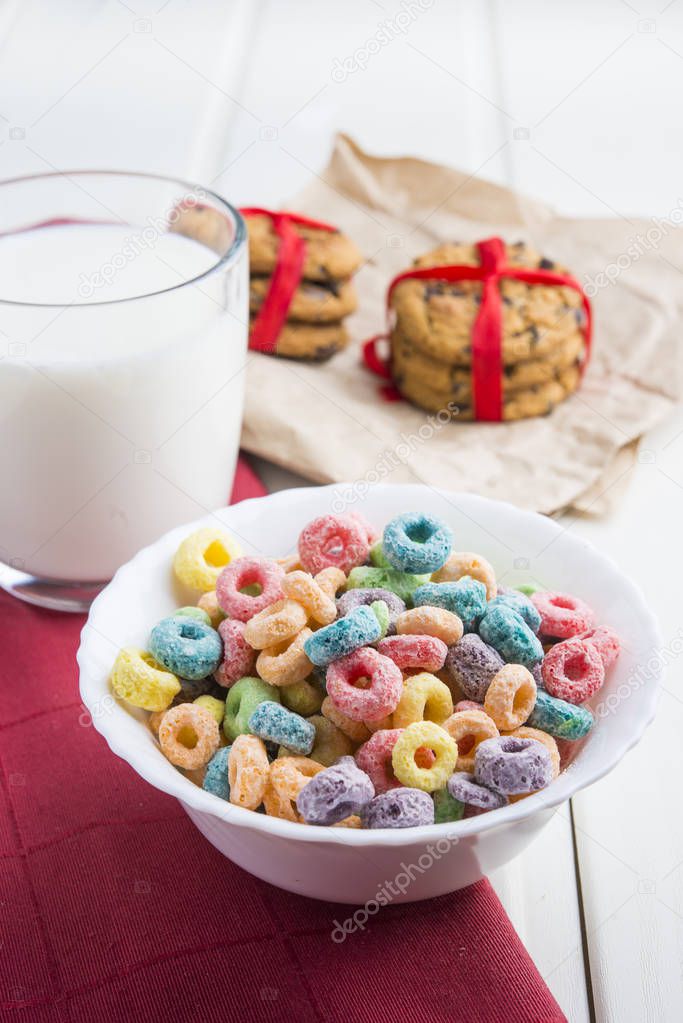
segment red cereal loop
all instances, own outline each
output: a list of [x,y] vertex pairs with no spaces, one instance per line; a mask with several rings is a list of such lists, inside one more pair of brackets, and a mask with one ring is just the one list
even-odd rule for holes
[[430,672],[438,671],[443,667],[448,651],[447,645],[440,639],[433,636],[417,634],[402,634],[384,638],[377,644],[377,648],[380,653],[388,657],[401,669],[418,668]]
[[[252,557],[241,557],[232,561],[221,573],[216,583],[216,596],[221,609],[231,618],[246,622],[255,615],[282,597],[281,581],[285,574],[283,568],[275,562],[264,558]],[[259,595],[252,595],[240,591],[256,585],[261,587]]]
[[458,713],[462,711],[484,711],[484,705],[476,702],[477,701],[461,700],[454,705],[454,713]]
[[591,643],[578,638],[572,638],[557,644],[546,654],[542,663],[542,673],[544,685],[548,693],[552,696],[573,704],[580,704],[591,698],[603,685],[605,678],[605,668],[599,649]]
[[331,663],[327,670],[326,681],[327,693],[336,707],[351,720],[367,722],[380,719],[393,712],[399,702],[403,687],[403,679],[401,671],[394,662],[371,647],[363,647]]
[[243,677],[252,675],[256,660],[256,651],[244,640],[244,623],[236,619],[224,619],[217,628],[223,642],[223,659],[213,675],[220,686],[229,687]]
[[400,787],[401,783],[395,776],[392,764],[392,754],[394,746],[404,729],[385,729],[376,732],[356,752],[355,758],[358,765],[370,778],[374,786],[376,794],[380,794],[394,788]]
[[589,643],[597,649],[602,659],[605,670],[609,667],[616,661],[619,656],[621,647],[619,636],[610,626],[600,625],[595,628],[586,632],[580,634],[577,638]]
[[349,512],[348,516],[356,521],[365,531],[368,541],[371,546],[380,539],[381,533],[362,513],[354,510]]
[[580,599],[567,594],[548,591],[540,591],[531,595],[531,599],[542,618],[539,631],[544,636],[565,639],[575,636],[592,628],[594,623],[594,612],[585,602]]
[[304,570],[314,575],[328,567],[337,567],[347,574],[351,569],[364,563],[368,556],[370,547],[366,529],[360,523],[350,516],[325,515],[315,519],[307,525],[299,536],[298,545],[300,560]]

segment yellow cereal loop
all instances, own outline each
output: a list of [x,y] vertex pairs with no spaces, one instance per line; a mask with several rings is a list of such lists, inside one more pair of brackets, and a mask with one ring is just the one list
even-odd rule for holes
[[471,710],[465,710],[454,713],[443,723],[443,727],[455,741],[458,747],[458,758],[456,767],[458,771],[472,771],[474,767],[474,758],[477,747],[484,740],[496,737],[500,734],[495,723],[485,711]]
[[252,810],[257,809],[263,801],[269,777],[269,762],[264,743],[258,736],[242,734],[237,737],[232,744],[228,758],[228,777],[230,789],[230,803]]
[[[454,771],[458,756],[458,748],[456,743],[444,729],[432,721],[420,721],[407,726],[399,736],[392,750],[392,766],[396,777],[403,785],[431,792],[444,788],[448,780]],[[414,755],[422,747],[430,748],[435,755],[434,763],[429,767],[418,767]]]
[[181,687],[179,680],[175,675],[167,671],[147,652],[138,648],[126,647],[120,651],[114,663],[110,677],[111,687],[116,696],[139,708],[151,711],[163,711],[169,706]]
[[339,590],[345,585],[347,578],[344,572],[339,568],[335,566],[330,566],[323,569],[315,575],[315,580],[318,585],[329,597],[334,598]]
[[215,719],[219,727],[222,724],[225,713],[225,701],[208,695],[203,695],[196,698],[193,702],[196,705],[204,708],[209,711]]
[[314,745],[309,757],[326,767],[330,766],[343,756],[352,755],[354,751],[354,745],[347,735],[346,735],[326,717],[317,714],[307,718],[316,730]]
[[431,673],[421,672],[408,678],[405,683],[400,700],[392,715],[394,728],[404,728],[415,722],[426,720],[441,724],[453,713],[453,704],[451,692],[448,686]]
[[316,714],[320,711],[324,696],[323,690],[306,679],[294,684],[282,687],[281,692],[282,703],[288,709],[304,717]]
[[255,649],[264,649],[283,643],[297,636],[306,625],[307,621],[307,614],[305,610],[298,602],[286,598],[277,601],[262,610],[247,621],[244,631],[244,639]]
[[536,699],[536,684],[531,672],[522,665],[506,664],[494,676],[487,690],[484,700],[484,710],[493,719],[500,731],[512,731],[525,723],[533,710]]
[[204,527],[191,534],[183,540],[176,552],[173,563],[174,572],[179,581],[188,587],[205,592],[215,590],[217,579],[223,569],[234,559],[242,555],[242,549],[235,539],[223,530],[213,527]]
[[197,602],[197,606],[208,614],[212,627],[216,628],[226,616],[218,604],[217,598],[215,590],[210,590],[203,594]]
[[463,636],[463,623],[457,614],[442,608],[425,605],[403,611],[396,619],[395,625],[397,634],[415,634],[432,636],[442,640],[448,646],[455,645]]
[[311,673],[313,666],[304,651],[304,644],[312,633],[311,629],[305,627],[293,638],[271,647],[267,647],[260,652],[256,661],[256,671],[260,678],[272,685],[286,687],[304,681]]
[[367,741],[371,734],[367,726],[362,722],[355,721],[349,718],[338,709],[332,701],[330,697],[326,696],[322,703],[321,712],[324,716],[334,724],[355,743],[361,743]]
[[464,576],[468,576],[483,583],[486,587],[486,594],[487,600],[493,599],[497,593],[497,588],[495,572],[491,564],[481,555],[471,552],[452,552],[442,568],[433,574],[432,581],[437,582],[456,581]]

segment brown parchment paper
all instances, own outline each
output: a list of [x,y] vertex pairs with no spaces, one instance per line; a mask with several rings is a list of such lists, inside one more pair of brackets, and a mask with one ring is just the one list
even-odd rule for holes
[[[660,221],[566,219],[542,204],[456,170],[410,158],[375,159],[361,151],[347,136],[338,137],[327,169],[286,207],[336,223],[359,244],[366,261],[356,278],[360,311],[347,321],[353,341],[348,350],[322,365],[311,365],[250,353],[242,446],[252,452],[317,482],[417,482],[476,492],[548,514],[567,507],[601,514],[618,498],[633,462],[637,438],[667,415],[682,393],[683,231],[675,224],[683,209]],[[475,241],[496,234],[508,240],[527,239],[546,255],[566,265],[592,294],[595,321],[593,359],[579,391],[547,417],[506,424],[444,423],[406,403],[386,403],[378,396],[378,381],[360,365],[360,341],[383,330],[386,287],[392,276],[409,265],[413,257],[448,239]]]

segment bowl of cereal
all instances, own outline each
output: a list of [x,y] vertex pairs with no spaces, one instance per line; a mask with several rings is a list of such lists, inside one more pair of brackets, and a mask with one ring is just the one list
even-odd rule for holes
[[167,533],[124,565],[93,603],[78,652],[81,697],[109,747],[151,785],[177,798],[201,833],[224,855],[263,880],[299,894],[346,903],[418,901],[466,886],[519,854],[565,800],[612,769],[639,739],[654,716],[660,681],[656,668],[644,681],[638,665],[658,663],[659,628],[638,587],[610,559],[551,520],[498,501],[415,485],[378,485],[367,489],[341,484],[284,491],[231,506]]

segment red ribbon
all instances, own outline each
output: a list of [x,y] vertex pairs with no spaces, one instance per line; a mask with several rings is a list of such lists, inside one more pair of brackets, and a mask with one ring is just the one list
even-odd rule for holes
[[[387,293],[387,311],[393,290],[401,282],[408,279],[419,279],[453,281],[468,280],[482,282],[481,304],[472,330],[472,382],[474,418],[481,421],[501,421],[503,410],[502,374],[502,305],[499,285],[502,278],[515,279],[524,283],[568,287],[580,293],[586,318],[584,328],[586,350],[582,366],[584,372],[590,357],[592,334],[591,306],[579,282],[570,275],[543,270],[509,266],[505,262],[505,244],[499,237],[494,237],[476,244],[481,262],[478,266],[456,265],[421,268],[401,273],[392,280]],[[378,354],[377,344],[386,335],[377,335],[367,341],[363,347],[363,361],[372,372],[388,380],[392,379],[389,361]],[[398,393],[394,387],[385,386],[380,390],[386,400],[397,400]]]
[[306,252],[306,243],[296,230],[294,224],[336,233],[337,227],[298,214],[282,211],[273,211],[262,208],[243,208],[239,211],[245,216],[266,216],[272,221],[274,229],[280,239],[275,267],[265,296],[251,329],[248,348],[258,351],[272,353],[275,348],[278,337],[285,323],[294,294],[302,278]]

